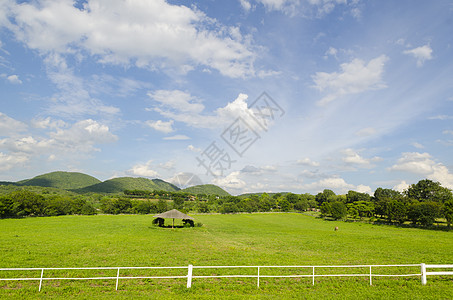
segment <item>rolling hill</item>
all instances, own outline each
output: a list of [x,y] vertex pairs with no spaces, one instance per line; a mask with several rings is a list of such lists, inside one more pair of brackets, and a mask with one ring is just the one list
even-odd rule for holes
[[160,179],[150,179],[139,177],[122,177],[110,179],[103,182],[92,176],[77,172],[71,172],[57,171],[36,176],[36,177],[15,182],[0,181],[0,185],[14,187],[12,186],[21,187],[26,186],[40,188],[52,188],[79,193],[121,193],[125,190],[144,190],[153,191],[157,190],[174,192],[179,191],[195,194],[203,194],[225,196],[231,195],[221,188],[212,184],[197,185],[182,190],[175,185]]
[[221,188],[215,185],[211,184],[206,184],[202,185],[198,185],[186,188],[180,191],[195,194],[205,194],[212,195],[225,196],[229,196],[230,194]]
[[16,185],[27,186],[33,186],[50,187],[68,190],[73,189],[78,189],[100,183],[101,181],[89,175],[81,173],[75,172],[69,172],[58,171],[40,175],[39,175],[31,179],[23,180],[16,183]]
[[82,188],[73,190],[74,192],[83,193],[95,192],[96,193],[119,193],[125,190],[157,190],[174,191],[178,191],[179,188],[169,183],[159,179],[153,179],[129,177],[118,177],[120,178],[115,178],[89,186]]

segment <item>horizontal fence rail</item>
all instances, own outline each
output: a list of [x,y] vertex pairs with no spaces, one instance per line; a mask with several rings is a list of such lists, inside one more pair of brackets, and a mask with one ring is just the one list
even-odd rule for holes
[[[419,276],[423,285],[427,284],[427,276],[438,275],[453,275],[453,271],[445,271],[445,269],[453,269],[453,264],[423,264],[365,265],[351,265],[329,266],[315,265],[317,266],[209,266],[192,266],[194,265],[171,267],[92,267],[70,268],[0,268],[0,277],[0,281],[39,281],[39,291],[41,291],[44,281],[59,280],[116,280],[115,289],[118,290],[119,281],[129,279],[187,279],[187,288],[191,288],[193,279],[216,278],[256,278],[258,288],[260,285],[260,279],[267,278],[311,278],[314,286],[316,277],[369,277],[369,284],[372,285],[373,277],[415,277]],[[54,271],[83,271],[116,270],[116,276],[99,276],[85,277],[63,276],[52,276],[46,277],[45,275]],[[157,276],[122,276],[121,272],[136,270],[179,270],[186,270],[185,275]],[[200,270],[217,269],[250,269],[249,274],[205,275],[198,275],[194,274],[196,269]],[[382,272],[372,273],[378,269],[393,268],[411,268],[417,267],[417,269],[421,271],[401,274],[382,274]],[[41,273],[39,277],[31,277],[3,278],[1,274],[5,272],[18,272],[21,271],[32,271]],[[290,274],[286,275],[278,274],[263,274],[263,270],[271,270],[275,269],[294,269],[307,270],[302,274]],[[341,274],[333,274],[326,272],[326,269],[362,269],[362,272],[347,273]],[[427,269],[444,269],[441,271],[432,271],[428,272]]]

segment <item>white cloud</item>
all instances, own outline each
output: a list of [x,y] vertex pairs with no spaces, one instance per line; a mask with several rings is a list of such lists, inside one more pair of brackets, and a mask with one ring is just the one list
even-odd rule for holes
[[29,157],[26,155],[21,153],[7,154],[0,152],[0,171],[7,171],[12,169],[13,168],[17,167],[22,166],[29,161]]
[[342,151],[343,156],[342,160],[347,164],[356,166],[364,168],[371,168],[375,166],[371,163],[374,162],[381,160],[379,157],[367,158],[362,157],[361,155],[354,150],[349,148]]
[[250,11],[252,7],[250,2],[246,0],[240,0],[240,3],[242,7],[246,12]]
[[95,0],[87,1],[81,9],[75,7],[73,1],[65,0],[63,1],[44,1],[39,3],[8,3],[12,21],[7,24],[19,40],[42,53],[54,53],[90,55],[97,58],[99,62],[106,64],[134,65],[141,68],[175,68],[190,69],[199,65],[217,70],[225,76],[238,77],[254,75],[253,64],[255,57],[247,37],[229,34],[229,27],[222,26],[199,10],[182,5],[172,5],[163,0],[143,1],[123,1]]
[[315,86],[313,86],[321,92],[327,92],[328,94],[318,101],[318,104],[324,105],[340,97],[351,94],[356,94],[371,90],[375,90],[385,88],[386,86],[382,79],[384,69],[384,65],[388,58],[387,56],[383,55],[371,60],[367,63],[359,59],[355,59],[348,63],[340,64],[341,72],[325,73],[327,72],[318,72],[312,76]]
[[260,78],[263,78],[277,76],[281,75],[282,73],[281,71],[267,70],[261,70],[257,72],[257,76]]
[[165,122],[161,120],[154,121],[150,120],[149,119],[146,123],[148,126],[158,131],[165,133],[170,133],[174,131],[174,130],[172,126],[174,122],[175,121],[171,120],[167,122]]
[[90,119],[77,122],[67,129],[59,129],[55,132],[49,134],[50,138],[35,137],[29,136],[18,138],[10,138],[0,141],[0,146],[4,146],[15,152],[23,152],[35,154],[42,154],[47,152],[54,153],[66,152],[67,153],[87,153],[100,150],[94,147],[97,144],[111,143],[115,141],[119,138],[110,132],[108,126],[101,124],[93,120]]
[[152,159],[144,164],[138,164],[134,165],[131,169],[127,171],[130,174],[137,176],[149,177],[153,177],[154,178],[159,177],[159,173],[152,168]]
[[113,115],[117,114],[121,111],[117,107],[104,105],[102,101],[93,97],[93,92],[87,88],[92,84],[91,79],[82,78],[74,75],[73,70],[67,67],[65,60],[59,55],[56,54],[47,56],[45,60],[48,76],[52,83],[56,85],[58,93],[54,94],[50,100],[48,111],[50,113],[59,116],[77,116],[102,114]]
[[191,139],[191,138],[185,135],[174,135],[176,136],[165,137],[162,139],[167,140],[187,140]]
[[246,186],[246,184],[243,180],[238,177],[240,177],[240,173],[241,172],[237,171],[231,173],[225,177],[213,178],[212,183],[221,187],[228,190],[233,190],[238,191],[242,189]]
[[299,159],[297,162],[297,164],[309,166],[314,167],[318,167],[320,164],[317,162],[313,161],[308,158],[302,158],[304,159]]
[[15,84],[22,84],[22,82],[19,78],[18,75],[11,75],[7,77],[7,79],[10,83]]
[[453,116],[447,115],[437,115],[439,116],[435,116],[428,118],[431,120],[448,120],[453,119]]
[[199,153],[202,151],[201,148],[194,147],[193,145],[189,145],[187,148],[187,150],[194,152]]
[[360,193],[366,193],[370,195],[374,194],[373,193],[371,189],[371,187],[364,185],[359,185],[355,188],[355,192],[356,191]]
[[333,56],[334,58],[338,58],[337,57],[338,50],[337,49],[333,47],[329,47],[329,48],[325,53],[324,58],[327,59],[329,55],[330,56]]
[[358,18],[361,16],[361,11],[358,5],[359,1],[355,0],[350,1],[346,0],[239,0],[243,9],[248,12],[255,7],[250,3],[254,2],[263,5],[267,11],[279,11],[291,16],[295,16],[299,12],[303,11],[305,13],[309,12],[319,17],[322,17],[332,12],[336,6],[341,4],[350,9],[350,13],[353,17]]
[[291,15],[295,14],[297,8],[300,4],[300,0],[255,0],[255,2],[260,3],[265,7],[267,11],[281,11],[287,14]]
[[168,170],[174,169],[175,165],[175,160],[170,160],[164,163],[159,163],[158,167],[163,169]]
[[246,174],[261,175],[265,173],[273,173],[277,171],[277,168],[274,166],[267,165],[267,166],[260,167],[256,167],[251,165],[247,165],[240,170],[241,174]]
[[402,192],[406,190],[410,187],[410,184],[409,184],[405,181],[404,180],[402,181],[398,184],[393,187],[393,191],[394,190],[401,192]]
[[64,121],[60,120],[55,120],[53,121],[50,117],[46,117],[48,118],[34,119],[31,122],[31,123],[33,127],[41,129],[48,129],[46,128],[53,129],[59,129],[67,126],[67,125]]
[[[52,121],[48,118],[40,121],[33,120],[31,122],[36,128],[56,130],[47,133],[43,136],[33,135],[25,130],[28,128],[25,124],[19,122],[17,127],[22,127],[20,131],[11,131],[6,133],[4,138],[0,140],[0,152],[2,152],[1,158],[0,167],[5,170],[24,163],[39,161],[44,157],[49,161],[61,160],[66,161],[83,157],[92,153],[100,151],[96,146],[100,144],[110,143],[115,141],[119,138],[112,134],[107,126],[90,119],[77,122],[71,125],[60,121]],[[12,118],[9,123],[14,124]],[[0,119],[5,116],[0,115]]]
[[413,146],[418,149],[422,149],[425,147],[423,145],[417,142],[413,142],[412,145]]
[[[194,103],[190,102],[190,99],[194,99],[191,95],[181,92],[184,96],[175,100],[171,100],[167,103],[161,98],[162,106],[151,110],[157,111],[164,117],[180,122],[184,123],[189,126],[197,128],[205,128],[209,129],[218,128],[224,129],[240,117],[241,118],[256,131],[262,130],[261,128],[253,118],[254,111],[249,108],[247,102],[248,95],[240,93],[234,101],[228,103],[223,107],[216,109],[213,114],[204,114],[199,109],[204,106],[200,103]],[[173,91],[170,91],[172,95],[175,94],[180,95],[181,93]],[[167,94],[163,92],[159,92],[160,95]],[[176,105],[177,102],[181,105]]]
[[418,174],[426,175],[432,173],[432,167],[436,163],[431,159],[431,155],[428,153],[410,152],[402,153],[402,157],[398,160],[397,164],[393,165],[389,170],[400,171],[404,171],[413,173]]
[[24,123],[16,120],[12,118],[1,112],[0,113],[0,137],[3,136],[9,136],[27,130],[28,126]]
[[377,132],[375,128],[371,127],[366,127],[368,128],[364,128],[356,132],[355,135],[362,137],[366,137],[375,135]]
[[305,189],[310,190],[315,190],[319,192],[320,192],[325,189],[331,189],[335,191],[337,193],[345,193],[349,190],[354,190],[355,186],[351,184],[348,184],[343,178],[337,177],[330,177],[332,178],[328,178],[322,179],[316,182],[310,183],[305,185]]
[[448,134],[453,135],[453,130],[445,130],[441,133],[446,134]]
[[198,101],[195,97],[191,96],[189,93],[178,90],[158,90],[153,92],[149,92],[148,95],[150,98],[164,106],[183,112],[188,113],[199,113],[204,110],[204,105]]
[[449,188],[453,188],[453,174],[451,174],[447,167],[441,163],[438,163],[434,161],[429,153],[410,152],[402,153],[402,157],[398,159],[397,163],[390,168],[390,170],[397,171],[403,171],[421,175],[425,176],[429,179],[434,180],[439,182],[445,187]]
[[403,51],[404,54],[411,55],[416,58],[417,62],[417,67],[421,67],[424,63],[427,60],[431,60],[432,58],[432,51],[433,51],[429,44],[423,46],[408,50]]
[[118,137],[109,131],[109,127],[91,119],[87,119],[75,123],[71,128],[63,130],[56,130],[58,131],[49,135],[58,142],[77,147],[84,145],[90,147],[95,144],[109,143],[117,141]]

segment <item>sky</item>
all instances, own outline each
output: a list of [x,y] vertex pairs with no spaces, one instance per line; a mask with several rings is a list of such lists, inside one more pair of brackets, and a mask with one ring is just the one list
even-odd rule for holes
[[376,1],[354,0],[231,0],[227,1],[139,0],[98,0],[80,1],[62,0],[22,1],[0,0],[0,181],[16,181],[53,171],[83,172],[102,180],[125,176],[163,179],[183,187],[201,183],[218,185],[234,195],[249,192],[273,192],[316,193],[328,188],[339,194],[353,190],[371,194],[379,187],[402,191],[425,177],[453,189],[453,2],[445,0],[426,1],[422,0]]

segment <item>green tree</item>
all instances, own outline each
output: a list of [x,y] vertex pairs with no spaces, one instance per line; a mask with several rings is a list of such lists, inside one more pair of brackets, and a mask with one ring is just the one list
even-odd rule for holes
[[15,216],[14,209],[14,203],[12,199],[8,196],[2,196],[4,197],[0,197],[0,218],[4,218],[13,217]]
[[378,202],[385,199],[389,199],[396,200],[401,198],[402,196],[400,192],[390,189],[384,189],[380,187],[375,190],[374,195],[372,198],[372,199],[374,202]]
[[351,203],[360,201],[364,201],[365,202],[370,201],[371,197],[370,195],[366,193],[362,193],[350,190],[346,195],[346,203]]
[[280,208],[281,211],[287,212],[293,209],[293,204],[287,200],[288,199],[284,197],[280,197],[279,199],[278,197],[278,204]]
[[423,202],[412,204],[409,208],[408,217],[414,224],[418,223],[424,226],[430,226],[434,223],[436,218],[440,216],[441,208],[440,204],[436,202],[431,201],[429,202]]
[[298,202],[300,200],[300,196],[296,194],[290,193],[289,193],[285,195],[286,200],[290,203],[294,204]]
[[420,180],[417,184],[412,184],[406,192],[407,197],[417,200],[421,202],[438,202],[443,203],[453,199],[453,195],[450,190],[446,188],[441,186],[439,182],[435,182],[429,179]]
[[336,201],[336,195],[332,190],[328,189],[324,189],[323,192],[318,193],[315,197],[315,199],[317,202],[320,207],[324,202],[332,202]]
[[453,200],[451,200],[444,203],[442,208],[442,212],[447,222],[447,226],[450,227],[453,221]]
[[331,215],[333,219],[337,220],[345,218],[347,215],[347,208],[345,204],[341,202],[337,201],[332,203],[331,204]]
[[14,204],[14,208],[16,216],[40,216],[44,215],[45,209],[45,201],[43,196],[33,192],[25,190],[22,190],[11,193],[10,196]]
[[167,205],[167,201],[163,199],[159,199],[158,203],[157,204],[157,212],[161,213],[166,211],[168,210]]
[[184,198],[180,197],[175,197],[173,201],[173,204],[174,208],[179,210],[183,208],[184,204]]

